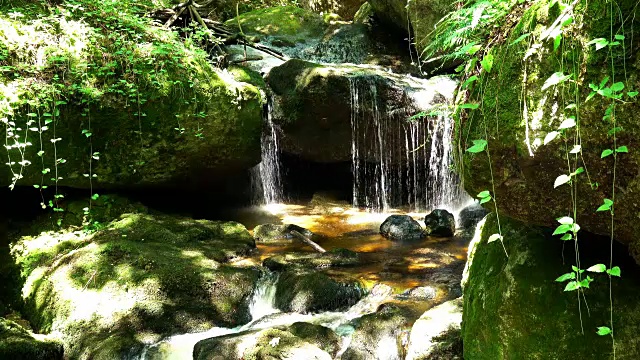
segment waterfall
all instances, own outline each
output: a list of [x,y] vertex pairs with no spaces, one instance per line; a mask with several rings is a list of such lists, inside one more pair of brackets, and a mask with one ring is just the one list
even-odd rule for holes
[[[443,208],[453,210],[465,202],[465,194],[460,188],[458,178],[452,170],[452,140],[454,124],[451,115],[439,108],[449,98],[435,95],[442,84],[438,81],[412,79],[411,87],[401,83],[404,93],[402,108],[395,109],[385,102],[379,86],[384,79],[371,76],[355,76],[350,78],[352,145],[353,205],[375,211],[385,212],[393,208],[408,205],[412,211],[422,211]],[[422,109],[424,116],[409,121],[410,116]]]
[[277,274],[267,272],[262,275],[257,284],[252,298],[249,307],[252,320],[253,321],[257,320],[265,316],[279,312],[275,305],[276,286],[278,278]]
[[273,121],[273,105],[271,99],[267,102],[267,110],[264,116],[264,126],[261,138],[261,163],[251,169],[253,200],[255,204],[273,204],[283,202],[284,198],[282,188],[278,134],[279,130]]

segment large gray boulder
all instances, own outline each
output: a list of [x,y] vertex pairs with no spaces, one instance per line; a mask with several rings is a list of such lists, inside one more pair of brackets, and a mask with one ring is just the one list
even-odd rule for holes
[[414,324],[411,330],[407,353],[406,360],[462,360],[462,340],[460,331],[462,318],[462,309],[463,303],[462,298],[457,298],[446,302],[426,311]]

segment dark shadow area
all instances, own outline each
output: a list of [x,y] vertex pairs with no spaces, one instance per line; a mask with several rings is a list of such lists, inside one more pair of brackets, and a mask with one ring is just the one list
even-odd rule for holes
[[2,316],[20,305],[20,292],[23,282],[20,277],[20,273],[13,258],[10,254],[9,243],[9,225],[8,212],[16,212],[14,200],[10,196],[8,188],[0,190],[0,316]]

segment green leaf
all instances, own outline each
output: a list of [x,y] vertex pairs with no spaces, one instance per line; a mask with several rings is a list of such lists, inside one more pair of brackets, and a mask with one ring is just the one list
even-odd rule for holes
[[563,217],[556,219],[559,223],[565,225],[569,225],[574,223],[574,219],[570,217]]
[[503,240],[503,237],[499,234],[493,234],[489,237],[488,242],[488,243],[495,242],[493,241],[499,240]]
[[577,290],[580,286],[577,281],[572,281],[568,283],[565,288],[564,291],[572,291]]
[[40,185],[34,184],[33,187],[37,189],[40,188]]
[[468,152],[474,153],[478,153],[484,151],[487,145],[487,141],[483,139],[478,139],[480,140],[473,140],[474,145],[466,150]]
[[527,33],[520,36],[509,45],[510,46],[514,45],[522,41],[527,38],[527,37],[531,35],[530,33]]
[[484,198],[490,196],[490,192],[488,190],[484,190],[486,191],[483,191],[478,194],[477,193],[477,198]]
[[603,38],[596,38],[587,43],[587,45],[590,45],[595,44],[596,47],[596,51],[601,49],[607,46],[609,43],[610,42]]
[[480,200],[480,204],[483,204],[488,202],[492,200],[492,197],[490,196],[486,196],[488,197],[485,197]]
[[471,46],[467,51],[467,54],[472,55],[473,55],[483,47],[480,45],[473,45],[475,46]]
[[570,110],[568,109],[573,109],[577,108],[577,105],[574,103],[571,104],[565,107],[565,109]]
[[565,174],[558,176],[554,182],[554,188],[558,188],[557,187],[567,183],[572,179],[567,175],[563,175]]
[[557,85],[564,82],[569,79],[572,75],[566,75],[562,72],[557,72],[553,74],[546,80],[541,89],[543,91],[548,88],[552,86]]
[[563,282],[567,280],[572,280],[576,278],[576,274],[575,272],[571,272],[562,275],[556,279],[554,280],[557,282]]
[[613,201],[605,198],[604,201],[603,205],[602,205],[595,211],[598,212],[605,211],[609,211],[611,208],[613,204]]
[[601,155],[601,158],[604,158],[613,154],[613,150],[609,149],[607,149],[603,151]]
[[621,275],[621,271],[619,267],[617,266],[614,267],[606,271],[608,275],[620,277]]
[[570,152],[571,154],[575,154],[580,153],[581,149],[581,145],[574,145],[574,146]]
[[618,153],[628,153],[628,149],[627,146],[622,146],[618,147],[615,151]]
[[615,37],[616,40],[624,40],[625,38],[625,36],[620,34],[616,34]]
[[587,271],[591,272],[600,273],[605,272],[607,268],[606,267],[604,264],[597,264],[588,268]]
[[599,85],[599,87],[598,88],[590,87],[594,90],[602,89],[608,82],[610,78],[609,76],[605,76]]
[[561,237],[560,240],[567,241],[572,240],[573,236],[571,233],[567,233]]
[[560,130],[565,129],[571,128],[576,126],[576,123],[575,118],[571,117],[569,118],[568,118],[561,123],[558,129]]
[[633,92],[628,92],[627,94],[628,96],[633,98],[634,97],[635,97],[640,93],[636,91],[631,91]]
[[100,195],[96,193],[97,194],[93,194],[91,197],[91,199],[95,201],[96,200],[98,199]]
[[471,109],[473,110],[478,108],[479,106],[479,104],[477,103],[467,103],[459,105],[459,108],[464,109]]
[[602,327],[597,327],[597,334],[601,336],[605,336],[611,334],[611,332],[612,332],[610,328],[605,326],[600,326]]
[[554,140],[560,133],[557,131],[551,131],[553,132],[549,132],[545,137],[543,144],[546,145],[550,142]]
[[611,90],[614,92],[616,92],[620,91],[624,89],[624,83],[622,82],[616,82],[611,86]]
[[481,64],[482,68],[488,73],[490,73],[491,72],[494,60],[494,59],[493,55],[489,54],[488,54],[482,59]]
[[556,51],[559,47],[561,43],[562,38],[562,34],[560,32],[554,39],[554,51]]
[[570,224],[564,224],[559,226],[555,229],[555,230],[552,235],[557,235],[564,234],[572,230],[572,225]]
[[461,89],[466,89],[469,85],[475,81],[479,80],[478,76],[474,75],[473,75],[466,80],[461,87],[463,88]]

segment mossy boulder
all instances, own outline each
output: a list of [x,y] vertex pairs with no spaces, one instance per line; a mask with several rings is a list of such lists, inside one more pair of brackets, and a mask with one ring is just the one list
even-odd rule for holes
[[304,42],[307,37],[319,36],[323,33],[326,26],[321,15],[295,6],[277,6],[269,8],[255,10],[240,15],[239,17],[228,20],[225,24],[238,30],[242,29],[245,34],[275,37],[291,42],[291,43]]
[[288,327],[281,327],[255,331],[251,331],[203,340],[197,343],[194,348],[194,360],[219,360],[226,359],[233,360],[300,359],[331,360],[338,350],[339,344],[337,335],[327,328],[317,325],[305,323],[295,323]]
[[[576,291],[563,291],[567,283],[553,281],[564,273],[570,273],[575,257],[573,247],[563,246],[563,242],[552,237],[550,230],[532,226],[501,216],[500,223],[508,258],[499,242],[488,243],[489,236],[499,231],[496,214],[489,214],[470,246],[470,256],[464,288],[464,304],[462,326],[465,359],[575,359],[610,358],[612,350],[610,337],[596,335],[597,327],[610,325],[609,280],[605,274],[588,273],[594,280],[584,294],[589,310],[587,310],[582,295],[578,300]],[[637,265],[624,254],[624,249],[616,248],[614,254],[614,264],[622,268],[622,278],[612,278],[613,317],[615,332],[616,355],[618,359],[636,359],[640,357],[640,345],[637,334],[640,323],[640,305],[637,300],[640,284]],[[583,269],[599,263],[609,264],[609,244],[599,243],[583,234],[580,243],[580,259]]]
[[334,249],[323,253],[289,253],[280,255],[276,255],[268,258],[263,261],[263,265],[273,271],[280,271],[290,267],[293,268],[300,267],[309,269],[348,266],[354,266],[362,263],[358,253],[347,249]]
[[280,274],[277,284],[275,298],[275,304],[278,309],[287,312],[310,313],[325,311],[329,311],[344,310],[357,303],[363,296],[365,292],[361,284],[357,281],[338,281],[320,272],[300,269],[290,269]]
[[[133,188],[145,186],[175,186],[187,183],[202,185],[241,173],[260,162],[260,139],[262,126],[263,90],[251,83],[236,80],[230,72],[216,68],[204,50],[140,16],[140,3],[125,0],[104,8],[100,2],[82,1],[82,11],[75,8],[64,14],[44,1],[30,1],[42,7],[14,8],[26,15],[21,17],[0,16],[0,27],[12,29],[21,36],[0,35],[0,66],[16,70],[0,74],[0,97],[7,100],[0,109],[11,133],[29,129],[29,134],[23,135],[24,144],[15,137],[10,146],[0,148],[0,157],[11,159],[10,165],[0,165],[0,185],[51,186],[55,185],[79,188]],[[119,37],[114,33],[128,33]]]
[[401,306],[390,304],[383,304],[377,312],[363,316],[353,321],[352,324],[355,329],[349,347],[341,358],[345,360],[393,359],[404,359],[405,352],[403,344],[406,343],[411,323],[415,320],[412,316],[410,311]]
[[[405,148],[408,118],[422,111],[428,112],[444,105],[452,98],[452,80],[448,78],[418,79],[386,72],[377,67],[365,68],[349,65],[322,65],[293,58],[280,66],[273,68],[267,77],[267,82],[276,95],[274,104],[273,121],[281,127],[283,135],[281,144],[283,151],[316,162],[337,162],[352,161],[353,129],[357,129],[357,150],[368,161],[379,161],[379,153],[370,149],[376,149],[376,143],[380,141],[376,136],[364,136],[364,134],[374,134],[380,131],[385,134],[382,141],[388,149]],[[391,163],[406,164],[406,154],[402,151],[395,151]],[[431,121],[430,116],[422,121]]]
[[12,321],[0,317],[0,358],[4,359],[27,360],[63,360],[63,349],[61,344],[53,340],[39,340],[35,338],[26,330],[16,323]]
[[237,268],[225,263],[229,260],[245,255],[255,249],[254,240],[244,226],[237,223],[199,220],[156,214],[133,213],[124,215],[93,234],[81,232],[48,232],[35,237],[25,236],[14,244],[12,250],[26,280],[22,293],[25,301],[24,314],[38,332],[60,331],[65,347],[65,355],[72,359],[79,358],[109,359],[120,358],[139,352],[144,344],[156,342],[164,337],[178,333],[201,331],[217,326],[233,327],[250,321],[249,302],[260,273],[256,268]]
[[426,311],[413,325],[408,343],[406,360],[462,360],[462,349],[461,326],[463,301],[461,297],[453,300],[448,301]]
[[[569,26],[564,35],[564,45],[557,51],[553,51],[553,41],[546,41],[539,45],[536,39],[530,49],[528,40],[509,45],[523,34],[531,33],[531,38],[538,39],[543,31],[554,22],[560,13],[557,4],[549,8],[553,1],[534,2],[523,12],[518,23],[510,28],[504,41],[490,50],[496,60],[491,74],[482,74],[483,83],[469,92],[468,102],[481,102],[482,108],[470,112],[461,125],[460,139],[468,139],[459,144],[460,148],[469,148],[472,140],[488,138],[493,175],[489,169],[486,153],[474,155],[467,153],[463,160],[465,189],[473,195],[494,186],[500,213],[529,223],[553,227],[557,226],[556,218],[566,215],[571,207],[570,199],[575,198],[579,224],[583,230],[604,235],[611,233],[608,213],[595,211],[606,199],[613,197],[613,156],[601,158],[604,149],[614,149],[614,138],[610,135],[614,125],[606,112],[612,100],[597,94],[589,102],[585,101],[591,92],[590,83],[597,87],[605,79],[603,87],[611,89],[613,76],[625,90],[617,92],[623,97],[615,105],[616,133],[615,147],[627,146],[629,153],[617,153],[615,177],[615,239],[626,244],[640,264],[640,223],[637,219],[640,212],[640,177],[636,170],[640,163],[637,140],[640,136],[640,124],[637,120],[640,104],[637,97],[632,98],[625,92],[637,89],[640,79],[640,55],[638,43],[630,40],[640,38],[640,27],[637,23],[621,25],[616,14],[623,13],[640,17],[640,9],[635,0],[619,1],[612,16],[608,3],[597,1],[576,4],[573,17],[580,28]],[[559,138],[545,144],[545,138],[553,131],[557,131],[561,123],[572,117],[579,118],[579,136],[581,148],[579,161],[568,171],[566,157],[577,135],[575,126],[564,131],[569,147]],[[608,56],[606,50],[596,51],[595,45],[586,45],[591,39],[610,38],[610,26],[626,37],[623,45],[611,47],[612,55]],[[567,81],[542,91],[545,83],[555,72],[575,75],[578,83]],[[572,185],[553,186],[557,177],[573,172],[578,166],[589,172],[577,175]],[[560,69],[559,63],[572,64],[570,68]],[[577,101],[577,107],[569,106]]]

